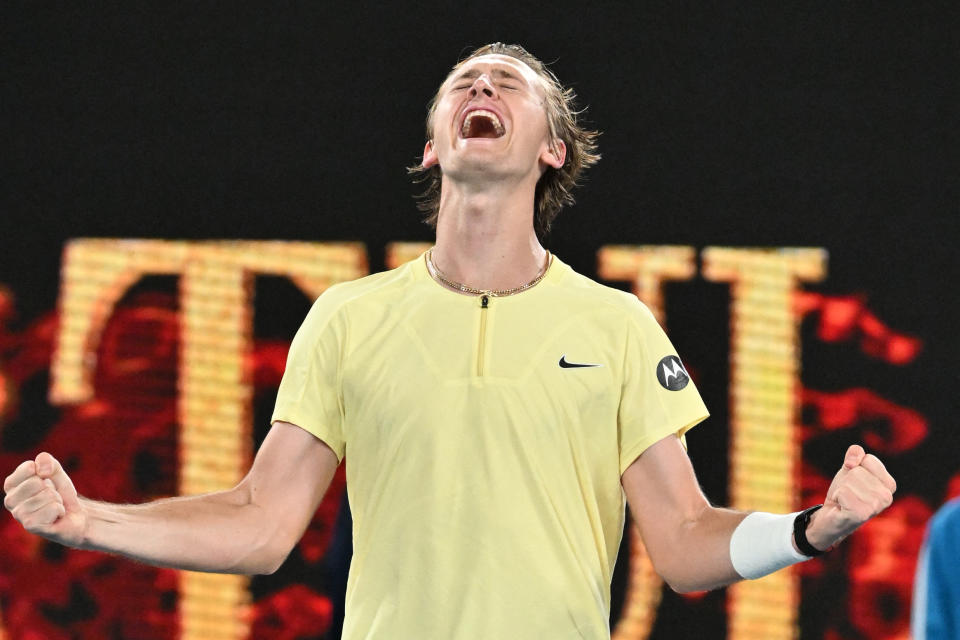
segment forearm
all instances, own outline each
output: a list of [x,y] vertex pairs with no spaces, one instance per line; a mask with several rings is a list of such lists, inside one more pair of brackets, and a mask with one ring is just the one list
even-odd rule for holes
[[270,573],[279,566],[291,545],[284,546],[284,537],[277,531],[273,519],[266,517],[263,509],[249,500],[244,491],[234,490],[197,496],[172,498],[139,505],[121,505],[104,503],[80,498],[88,517],[82,548],[118,554],[151,565],[206,572],[250,574]]
[[[651,446],[627,468],[620,479],[654,567],[673,589],[683,592],[713,589],[746,578],[757,578],[810,557],[836,544],[891,503],[896,484],[879,460],[856,445],[848,447],[843,467],[834,478],[821,509],[798,519],[796,514],[746,513],[712,507],[700,489],[688,457],[678,438],[669,435]],[[803,553],[794,539],[795,526],[801,537]]]
[[[682,593],[715,589],[743,579],[733,567],[730,556],[730,541],[734,530],[747,514],[743,512],[706,506],[673,527],[649,531],[643,536],[654,566],[671,588]],[[661,536],[661,532],[671,531],[669,536]]]
[[250,574],[275,572],[302,535],[340,464],[336,455],[325,443],[293,424],[278,422],[270,429],[247,476],[232,490],[197,496],[166,499],[142,505],[115,505],[81,498],[61,464],[46,451],[20,464],[4,481],[4,505],[26,531],[71,547],[114,553],[152,565],[197,571]]
[[[800,549],[795,538],[795,529],[799,514],[776,514],[761,512],[746,513],[708,507],[699,516],[680,528],[681,535],[670,540],[675,546],[667,557],[675,561],[668,561],[663,575],[674,589],[682,592],[712,589],[743,579],[756,579],[791,565],[808,559],[826,546],[813,548],[810,556]],[[812,546],[810,539],[806,537],[806,544]]]

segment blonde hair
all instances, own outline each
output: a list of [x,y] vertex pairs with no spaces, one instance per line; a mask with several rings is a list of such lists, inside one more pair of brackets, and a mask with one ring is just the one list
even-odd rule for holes
[[[456,64],[451,73],[475,57],[492,54],[511,56],[523,62],[542,79],[545,91],[544,107],[552,140],[560,139],[566,144],[566,157],[562,168],[547,167],[536,186],[535,199],[534,226],[538,237],[543,239],[563,206],[574,204],[572,189],[579,184],[583,171],[600,160],[596,143],[599,132],[583,128],[578,122],[578,117],[584,112],[574,109],[575,94],[572,89],[563,87],[553,72],[520,45],[498,43],[478,48]],[[426,183],[426,188],[418,197],[417,207],[426,214],[424,222],[435,229],[439,213],[442,172],[438,164],[425,168],[421,163],[406,169],[417,183]],[[439,88],[427,107],[426,134],[429,141],[433,136],[433,121],[440,92]]]

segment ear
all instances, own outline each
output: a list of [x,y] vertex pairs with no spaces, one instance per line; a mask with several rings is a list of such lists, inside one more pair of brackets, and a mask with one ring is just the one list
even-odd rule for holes
[[423,168],[428,168],[437,164],[438,164],[438,157],[432,141],[432,139],[425,144],[423,155],[422,164]]
[[547,165],[556,169],[560,169],[564,165],[566,154],[566,145],[562,139],[557,138],[553,142],[541,155],[541,160]]

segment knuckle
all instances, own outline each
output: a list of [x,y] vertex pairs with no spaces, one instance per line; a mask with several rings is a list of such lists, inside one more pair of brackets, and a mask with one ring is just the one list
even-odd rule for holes
[[59,514],[59,511],[56,505],[48,505],[38,513],[38,518],[43,525],[49,525],[56,521]]
[[10,492],[13,493],[17,493],[21,495],[28,496],[36,493],[39,489],[39,487],[35,477],[33,478],[29,478],[23,481]]
[[873,507],[874,515],[879,513],[885,509],[888,505],[888,495],[885,494],[885,492],[880,492],[874,496],[871,502],[871,506]]
[[4,491],[8,493],[16,488],[19,483],[16,477],[16,473],[7,476],[4,482]]

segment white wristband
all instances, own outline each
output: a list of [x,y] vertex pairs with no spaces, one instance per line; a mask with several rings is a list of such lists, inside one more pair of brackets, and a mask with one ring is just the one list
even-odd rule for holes
[[794,548],[792,541],[794,521],[799,512],[785,515],[780,515],[755,511],[746,516],[735,529],[730,540],[730,558],[736,572],[745,579],[753,579],[765,576],[784,567],[809,559]]

